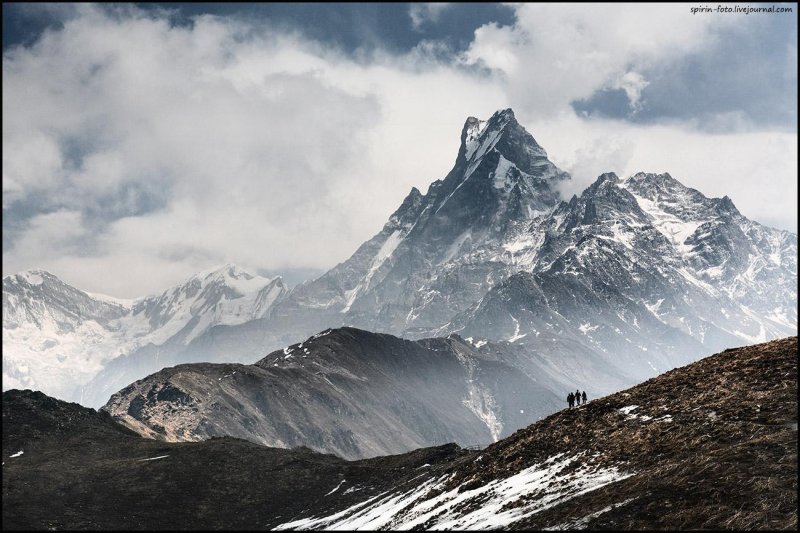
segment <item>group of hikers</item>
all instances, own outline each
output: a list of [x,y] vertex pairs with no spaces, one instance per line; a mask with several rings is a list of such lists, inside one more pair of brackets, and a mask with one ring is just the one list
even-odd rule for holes
[[584,405],[587,401],[587,396],[585,391],[581,392],[577,389],[575,393],[570,392],[567,397],[568,405],[569,403],[569,408],[573,408],[577,403],[578,407],[583,401]]

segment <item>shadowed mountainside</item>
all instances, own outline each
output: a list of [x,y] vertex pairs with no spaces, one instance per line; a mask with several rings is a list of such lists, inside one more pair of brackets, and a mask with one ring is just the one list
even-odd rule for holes
[[557,394],[568,387],[541,372],[526,374],[509,362],[508,347],[497,345],[476,346],[457,336],[412,341],[352,328],[327,330],[301,342],[271,353],[253,365],[196,363],[166,368],[136,382],[113,395],[103,409],[141,435],[172,441],[192,441],[227,435],[266,445],[287,448],[301,446],[351,459],[406,452],[419,448],[454,442],[464,446],[488,444],[557,410],[563,404]]

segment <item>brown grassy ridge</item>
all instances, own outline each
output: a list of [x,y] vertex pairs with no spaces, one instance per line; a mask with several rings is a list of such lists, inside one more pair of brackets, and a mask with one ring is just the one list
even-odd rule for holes
[[[482,463],[464,462],[451,468],[455,474],[447,489],[466,483],[467,489],[508,476],[561,452],[571,456],[585,451],[584,460],[634,473],[632,477],[570,500],[515,524],[515,528],[579,527],[609,529],[797,529],[797,336],[752,346],[728,350],[658,376],[632,388],[553,415],[484,450]],[[620,411],[621,407],[639,405],[629,416]]]
[[[353,462],[300,449],[282,451],[227,437],[196,443],[169,443],[143,439],[115,423],[108,415],[26,391],[6,391],[3,396],[3,457],[24,449],[24,456],[3,460],[3,529],[264,529],[300,517],[329,515],[383,492],[420,484],[420,471],[432,478],[453,474],[445,489],[481,486],[495,479],[504,479],[560,453],[580,458],[565,470],[575,476],[586,463],[621,469],[632,476],[573,498],[512,524],[516,529],[797,529],[797,337],[726,351],[652,379],[633,388],[555,414],[477,453],[451,446]],[[343,480],[359,492],[329,492]],[[524,501],[507,503],[521,506],[537,497],[529,493]],[[619,409],[637,404],[628,416]],[[164,455],[164,460],[142,460]]]

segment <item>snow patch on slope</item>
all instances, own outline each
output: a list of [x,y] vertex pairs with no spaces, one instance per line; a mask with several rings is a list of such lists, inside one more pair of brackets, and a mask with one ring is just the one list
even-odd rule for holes
[[410,491],[390,494],[384,493],[330,516],[297,520],[279,525],[276,530],[295,529],[371,529],[386,528],[400,530],[418,528],[425,524],[428,530],[473,530],[502,528],[578,496],[631,476],[615,467],[601,467],[588,462],[571,471],[566,468],[582,456],[566,457],[558,454],[541,463],[529,467],[508,478],[493,481],[474,489],[460,491],[461,486],[434,496],[449,478],[429,479]]
[[686,240],[695,233],[698,228],[710,220],[686,221],[680,219],[676,216],[665,211],[655,202],[627,190],[632,194],[643,211],[645,211],[652,219],[653,226],[667,238],[681,255],[685,255],[691,251],[691,246],[684,244]]
[[518,340],[525,337],[528,334],[520,334],[520,325],[518,320],[512,315],[510,315],[515,324],[515,331],[513,336],[508,339],[508,343],[513,343]]
[[18,278],[23,280],[27,283],[32,286],[36,286],[41,285],[44,281],[42,277],[38,271],[26,271],[18,274]]
[[466,157],[468,161],[474,153],[478,145],[477,140],[488,122],[481,120],[475,120],[467,130],[465,139]]
[[372,261],[368,271],[362,282],[352,289],[346,292],[346,302],[344,307],[340,313],[347,313],[358,296],[369,288],[369,284],[373,276],[380,268],[387,259],[391,256],[403,239],[403,234],[402,230],[395,230],[384,242]]
[[511,169],[517,167],[501,155],[500,155],[496,170],[491,174],[493,181],[493,188],[504,190],[508,188],[511,183],[508,175]]

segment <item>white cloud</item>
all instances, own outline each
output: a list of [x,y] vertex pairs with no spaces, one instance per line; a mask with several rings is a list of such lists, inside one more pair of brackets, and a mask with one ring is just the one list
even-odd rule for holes
[[708,46],[722,28],[740,22],[744,17],[690,17],[687,6],[662,4],[634,4],[623,6],[600,4],[554,4],[538,3],[516,5],[516,23],[512,26],[485,25],[476,31],[474,40],[461,59],[467,64],[482,65],[501,72],[511,99],[525,110],[538,116],[553,116],[566,109],[572,101],[589,98],[598,89],[619,84],[629,76],[624,86],[632,89],[637,85],[631,77],[644,67],[673,59]]
[[548,154],[556,164],[572,173],[573,180],[563,184],[562,193],[567,197],[580,193],[604,172],[612,171],[623,177],[639,172],[667,172],[687,186],[692,187],[710,197],[729,196],[744,215],[758,222],[797,232],[797,180],[798,166],[797,135],[793,133],[768,131],[730,134],[711,134],[691,128],[684,124],[666,124],[646,125],[599,119],[587,120],[571,115],[540,122],[538,128],[532,124],[533,117],[517,116],[523,124],[530,124],[539,143],[548,148]]
[[[486,118],[495,110],[509,106],[559,165],[575,174],[575,193],[602,172],[666,171],[708,195],[729,195],[746,216],[795,230],[796,224],[796,182],[797,170],[796,133],[753,132],[711,136],[688,124],[637,125],[576,117],[569,103],[603,88],[619,86],[637,106],[644,86],[643,67],[688,53],[715,38],[709,17],[690,19],[679,8],[630,6],[617,9],[583,6],[519,5],[514,27],[483,26],[464,56],[448,64],[436,43],[427,41],[405,56],[379,52],[359,59],[291,33],[212,17],[199,17],[191,27],[177,27],[133,9],[110,17],[99,8],[83,7],[64,24],[63,30],[48,32],[34,47],[5,53],[3,65],[3,209],[19,200],[40,198],[42,214],[32,213],[27,227],[4,244],[3,275],[29,268],[45,268],[84,289],[128,297],[158,291],[198,270],[230,261],[249,269],[328,268],[348,257],[360,244],[378,231],[413,185],[425,192],[431,181],[444,177],[455,159],[461,126],[468,115]],[[716,26],[746,17],[712,17]],[[463,65],[491,67],[490,74]],[[716,119],[735,123],[735,114]]]
[[18,248],[15,255],[15,260],[23,262],[39,260],[43,257],[56,257],[78,255],[81,241],[88,234],[79,211],[59,210],[50,213],[42,214],[33,217],[25,231],[24,236],[25,245]]
[[641,74],[630,70],[621,76],[612,84],[612,88],[621,89],[625,92],[628,99],[631,110],[634,114],[642,108],[641,95],[642,91],[650,84]]
[[[363,63],[292,34],[260,31],[231,21],[202,16],[191,28],[172,27],[163,20],[140,15],[110,17],[97,9],[88,9],[30,49],[18,49],[6,55],[4,62],[4,189],[17,200],[44,190],[49,207],[79,212],[103,212],[107,220],[96,222],[82,249],[50,250],[32,245],[33,234],[24,231],[4,253],[4,274],[35,267],[47,268],[87,290],[111,292],[118,284],[119,270],[110,269],[97,257],[126,258],[163,267],[126,273],[125,297],[155,291],[200,268],[230,260],[249,268],[329,267],[348,257],[361,242],[375,234],[413,185],[423,188],[446,173],[454,158],[465,113],[488,114],[505,103],[500,92],[485,81],[430,62],[417,53],[413,60],[384,55]],[[154,200],[135,197],[139,190],[162,196]],[[458,83],[458,98],[450,93]]]
[[53,188],[57,183],[61,172],[62,162],[58,146],[52,137],[39,131],[24,136],[20,135],[6,138],[6,132],[4,127],[2,181],[3,203],[4,208],[26,190],[45,190]]

